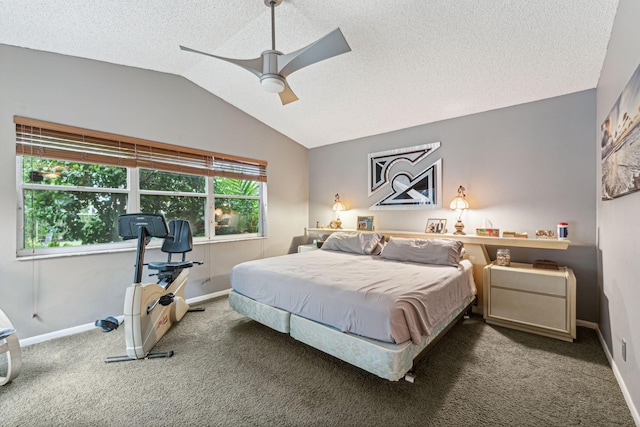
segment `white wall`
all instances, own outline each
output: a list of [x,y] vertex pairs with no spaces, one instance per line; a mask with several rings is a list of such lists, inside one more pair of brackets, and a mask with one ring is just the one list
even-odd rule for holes
[[[355,228],[356,215],[373,215],[376,230],[424,231],[428,218],[448,218],[447,228],[453,232],[455,214],[447,208],[459,185],[465,186],[471,208],[463,217],[466,233],[474,233],[487,217],[497,229],[527,232],[532,239],[536,229],[555,229],[558,221],[568,221],[572,246],[566,251],[522,249],[511,248],[512,261],[532,262],[538,259],[551,259],[573,268],[577,277],[577,319],[598,322],[598,315],[595,228],[594,147],[595,89],[569,95],[429,124],[313,149],[309,152],[310,194],[309,226],[315,227],[316,221],[325,226],[332,218],[333,195],[338,192],[349,210],[341,215],[344,228]],[[442,146],[429,156],[443,161],[443,188],[445,209],[433,211],[368,210],[381,196],[377,194],[369,198],[367,194],[367,153],[440,141]],[[489,247],[490,254],[494,260],[496,247]]]
[[[109,315],[121,315],[125,289],[132,281],[135,252],[71,257],[31,261],[16,261],[17,209],[14,114],[26,117],[173,144],[198,148],[268,161],[268,201],[269,235],[267,239],[196,246],[192,254],[193,259],[205,260],[205,266],[193,267],[186,293],[188,298],[229,288],[228,274],[233,265],[246,260],[289,253],[295,237],[303,234],[308,218],[308,181],[307,149],[207,92],[185,79],[177,76],[66,56],[0,45],[0,200],[0,231],[3,243],[0,247],[0,305],[12,321],[21,339],[91,322]],[[163,255],[149,251],[149,259],[164,259]]]
[[[640,222],[637,217],[640,210],[640,191],[609,201],[601,201],[600,126],[608,115],[621,92],[640,63],[640,37],[638,31],[640,20],[640,2],[636,0],[621,0],[618,9],[608,49],[597,90],[596,150],[598,154],[596,183],[597,191],[597,223],[599,234],[599,271],[600,275],[599,290],[601,294],[600,309],[600,327],[613,358],[614,367],[620,374],[636,409],[635,418],[639,421],[637,410],[640,406],[640,307],[640,266],[638,262],[640,258]],[[623,338],[627,344],[627,361],[623,360],[621,350]]]

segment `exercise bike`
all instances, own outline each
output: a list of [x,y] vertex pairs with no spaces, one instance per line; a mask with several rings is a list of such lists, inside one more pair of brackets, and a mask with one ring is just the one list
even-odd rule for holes
[[[167,223],[163,215],[155,214],[125,214],[118,217],[119,235],[125,240],[138,239],[135,269],[134,283],[126,289],[124,308],[124,321],[126,348],[126,356],[107,357],[106,363],[148,358],[171,357],[174,351],[150,353],[151,350],[170,328],[172,324],[181,320],[188,311],[204,311],[203,307],[191,309],[185,300],[184,291],[189,273],[189,268],[203,263],[198,261],[187,261],[184,254],[192,250],[192,235],[189,222],[185,220],[172,220]],[[163,238],[162,251],[169,254],[167,262],[156,262],[144,263],[145,249],[152,237]],[[141,284],[144,264],[151,270],[157,270],[158,282]],[[118,327],[117,320],[112,318],[95,322],[106,331]],[[182,254],[182,261],[172,262],[172,255],[177,253]]]

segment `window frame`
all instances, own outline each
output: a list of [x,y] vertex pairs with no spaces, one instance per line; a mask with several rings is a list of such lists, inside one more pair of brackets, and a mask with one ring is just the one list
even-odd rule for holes
[[[135,248],[135,242],[130,241],[44,248],[24,248],[25,243],[24,234],[25,190],[73,191],[118,193],[127,195],[127,213],[137,213],[140,209],[140,196],[145,195],[154,195],[205,198],[204,213],[205,236],[194,238],[194,244],[198,244],[255,239],[268,237],[267,228],[267,181],[266,170],[267,162],[177,146],[115,135],[15,116],[16,130],[16,186],[18,201],[17,211],[18,221],[16,247],[17,258],[69,256],[86,253],[108,253]],[[129,143],[139,142],[142,147],[159,147],[166,152],[187,152],[189,156],[196,154],[205,158],[208,166],[197,170],[192,168],[183,171],[152,167],[153,161],[145,158],[139,164],[129,159],[118,164],[109,159],[110,163],[80,159],[90,157],[79,151],[79,159],[68,159],[63,153],[63,157],[39,155],[47,150],[38,148],[38,152],[26,152],[20,141],[19,130],[27,126],[42,126],[43,129],[54,128],[54,132],[81,132],[95,137],[125,140]],[[121,189],[54,185],[23,182],[22,161],[24,156],[40,158],[50,158],[81,163],[98,164],[125,167],[127,172],[127,188]],[[259,218],[258,231],[254,233],[247,233],[216,235],[214,210],[216,197],[258,200]],[[163,190],[140,190],[140,169],[162,170],[166,172],[202,176],[205,180],[205,193],[197,193]],[[254,180],[259,183],[259,196],[252,196],[214,194],[213,182],[215,176]],[[151,243],[150,247],[160,246],[160,241]],[[168,163],[170,168],[174,164]]]
[[[209,232],[210,240],[219,241],[233,240],[233,236],[244,236],[247,238],[253,238],[266,237],[266,182],[259,182],[259,196],[230,195],[228,194],[216,194],[214,190],[214,177],[207,179],[208,192],[211,194],[211,203],[209,206],[210,214],[208,211],[207,216],[210,220]],[[215,215],[214,211],[216,198],[254,200],[259,200],[259,218],[258,231],[255,233],[247,233],[222,235],[215,235]]]

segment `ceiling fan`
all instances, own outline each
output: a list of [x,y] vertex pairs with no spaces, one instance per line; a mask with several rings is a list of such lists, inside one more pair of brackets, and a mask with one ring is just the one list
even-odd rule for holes
[[266,91],[279,94],[283,106],[299,99],[287,84],[286,77],[295,71],[307,66],[338,55],[351,51],[351,49],[339,28],[331,32],[310,45],[288,54],[284,54],[275,49],[275,7],[281,4],[282,0],[264,0],[265,5],[271,8],[272,46],[270,50],[263,51],[260,57],[246,60],[227,58],[195,50],[181,45],[182,50],[200,54],[223,60],[239,66],[251,72],[259,78],[262,86]]

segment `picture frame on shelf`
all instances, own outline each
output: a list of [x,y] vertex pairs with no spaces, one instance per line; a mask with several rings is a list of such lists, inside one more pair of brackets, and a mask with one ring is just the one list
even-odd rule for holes
[[447,220],[440,218],[429,218],[426,225],[425,233],[440,234],[444,234],[446,231],[446,226]]
[[358,216],[357,219],[356,229],[359,231],[373,231],[374,229],[373,222],[375,217],[371,216]]

